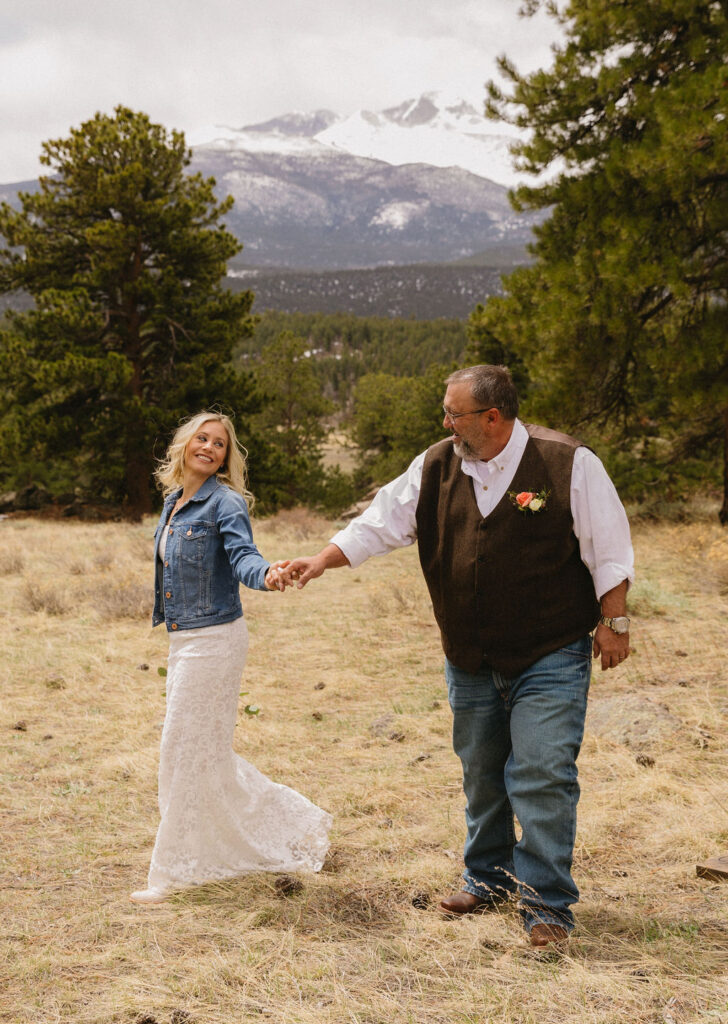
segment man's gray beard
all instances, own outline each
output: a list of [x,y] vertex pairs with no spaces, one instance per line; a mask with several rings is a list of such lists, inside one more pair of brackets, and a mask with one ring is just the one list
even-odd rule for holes
[[453,444],[453,449],[456,455],[462,459],[473,460],[478,458],[477,454],[471,445],[466,440],[463,439]]

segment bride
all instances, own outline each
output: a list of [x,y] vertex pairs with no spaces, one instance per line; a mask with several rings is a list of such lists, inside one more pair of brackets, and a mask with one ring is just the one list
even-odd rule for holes
[[248,646],[248,631],[239,597],[239,583],[256,590],[284,590],[278,570],[288,563],[265,561],[254,544],[247,507],[246,464],[229,417],[203,411],[180,425],[156,474],[166,498],[155,536],[155,600],[153,626],[165,622],[170,638],[165,719],[161,742],[159,774],[159,823],[146,889],[131,893],[131,900],[142,905],[162,902],[172,890],[255,871],[320,870],[328,848],[329,814],[292,789],[273,782],[232,751],[240,681]]

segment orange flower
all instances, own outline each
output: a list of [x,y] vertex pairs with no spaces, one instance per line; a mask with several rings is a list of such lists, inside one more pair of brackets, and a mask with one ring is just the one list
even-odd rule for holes
[[524,507],[528,506],[531,501],[535,498],[535,492],[522,492],[516,495],[516,501],[520,507]]

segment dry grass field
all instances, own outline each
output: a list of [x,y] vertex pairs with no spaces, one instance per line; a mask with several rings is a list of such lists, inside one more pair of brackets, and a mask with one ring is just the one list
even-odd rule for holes
[[[568,954],[540,958],[526,946],[515,909],[449,923],[433,909],[439,895],[459,888],[464,821],[458,762],[452,752],[440,646],[413,548],[326,576],[299,593],[243,595],[252,638],[236,739],[236,750],[273,778],[294,786],[334,814],[332,853],[324,871],[285,895],[270,875],[249,876],[187,892],[154,909],[131,905],[127,894],[144,884],[157,821],[156,766],[164,699],[165,631],[149,628],[151,525],[50,522],[27,518],[0,521],[0,586],[2,593],[1,715],[0,1021],[15,1024],[226,1024],[263,1020],[283,1024],[694,1024],[728,1024],[728,884],[696,878],[695,862],[728,851],[728,681],[725,668],[728,601],[728,533],[711,520],[635,526],[639,580],[632,593],[634,655],[619,671],[593,675],[590,720],[580,762],[582,792],[574,874],[583,893]],[[268,558],[313,552],[331,535],[332,527],[301,512],[257,523],[256,540]],[[261,706],[257,719],[243,714],[245,700]],[[620,711],[639,723],[625,732]]]

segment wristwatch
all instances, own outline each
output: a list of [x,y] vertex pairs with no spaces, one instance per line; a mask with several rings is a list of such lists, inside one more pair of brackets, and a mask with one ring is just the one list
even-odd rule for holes
[[624,634],[629,631],[630,623],[630,619],[626,616],[609,617],[602,615],[599,619],[599,623],[605,625],[617,634]]

